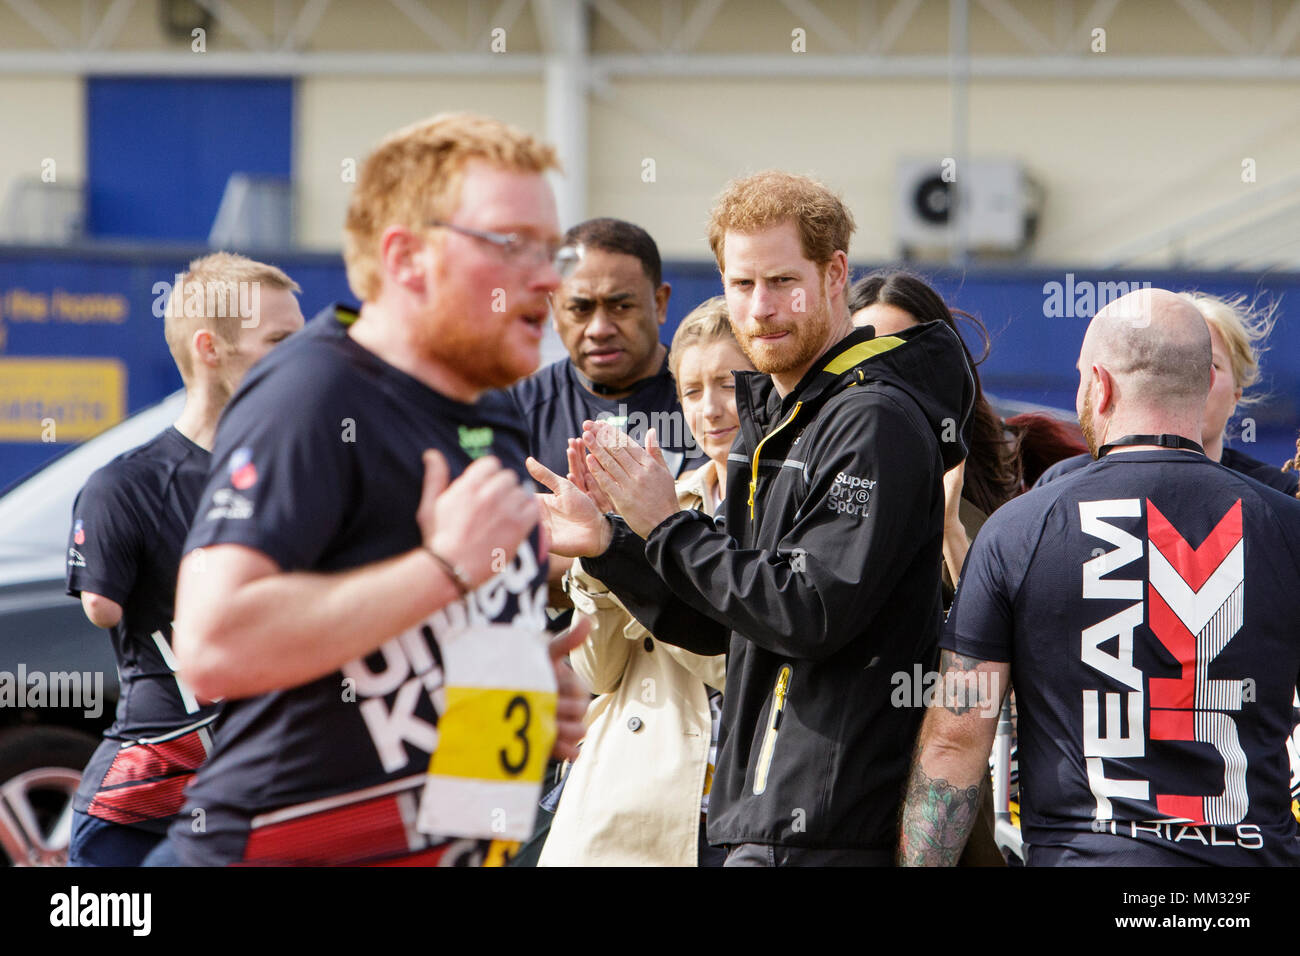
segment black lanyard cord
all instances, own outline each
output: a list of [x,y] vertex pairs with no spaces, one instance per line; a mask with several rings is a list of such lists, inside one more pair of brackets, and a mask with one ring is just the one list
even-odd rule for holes
[[1166,448],[1187,450],[1205,455],[1205,451],[1202,445],[1192,440],[1179,435],[1166,434],[1154,435],[1140,435],[1130,434],[1101,446],[1097,455],[1098,459],[1103,457],[1116,447],[1152,445]]

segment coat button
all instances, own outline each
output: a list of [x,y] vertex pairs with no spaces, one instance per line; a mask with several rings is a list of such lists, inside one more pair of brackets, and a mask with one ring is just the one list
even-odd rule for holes
[[646,652],[652,652],[654,649],[654,643],[651,637],[648,636],[644,638],[643,646]]
[[643,726],[642,720],[638,717],[634,716],[628,720],[627,727],[633,732],[638,732]]

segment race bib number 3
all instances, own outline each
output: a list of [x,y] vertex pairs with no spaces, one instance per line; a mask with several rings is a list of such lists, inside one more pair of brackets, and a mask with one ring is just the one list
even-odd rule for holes
[[532,834],[542,778],[556,736],[556,690],[544,636],[529,629],[490,625],[467,629],[443,644],[446,705],[438,724],[438,746],[432,757],[421,803],[418,825],[421,832],[501,840],[527,840]]
[[446,691],[447,708],[440,722],[440,743],[431,763],[431,773],[464,779],[509,782],[524,780],[540,782],[555,735],[556,693],[495,688],[449,687]]

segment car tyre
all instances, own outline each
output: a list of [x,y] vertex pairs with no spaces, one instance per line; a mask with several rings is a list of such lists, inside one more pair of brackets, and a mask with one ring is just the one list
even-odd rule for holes
[[84,733],[60,727],[38,726],[11,729],[0,733],[0,864],[16,866],[66,866],[72,819],[73,800],[84,768],[100,741]]

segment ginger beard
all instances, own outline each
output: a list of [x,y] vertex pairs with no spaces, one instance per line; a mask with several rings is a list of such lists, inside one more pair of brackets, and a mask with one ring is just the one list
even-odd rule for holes
[[1093,417],[1093,412],[1090,394],[1085,394],[1083,405],[1079,418],[1080,429],[1092,457],[1096,460],[1098,445],[1096,444]]
[[521,330],[512,327],[520,320],[507,313],[494,313],[497,322],[475,321],[467,315],[429,315],[424,322],[418,323],[413,334],[413,345],[423,354],[435,360],[475,387],[486,390],[506,387],[533,373],[540,363],[540,343],[526,348],[508,341],[507,336],[521,334]]
[[[504,265],[493,252],[494,258],[468,256],[449,262],[445,236],[437,248],[430,287],[436,291],[428,301],[428,307],[411,326],[411,344],[419,353],[440,364],[464,382],[480,390],[503,388],[533,373],[540,363],[540,330],[530,331],[518,308],[518,303],[534,303],[537,312],[546,312],[545,291],[523,292],[519,270]],[[502,310],[507,302],[516,308]]]
[[1095,417],[1090,387],[1085,391],[1082,408],[1079,415],[1080,428],[1090,453],[1094,460],[1098,458],[1098,452],[1101,445],[1096,434]]
[[[800,368],[808,364],[824,350],[832,326],[824,270],[820,278],[819,300],[815,309],[804,317],[797,316],[790,326],[784,329],[780,326],[760,328],[756,333],[733,326],[733,331],[742,350],[756,370],[764,374],[780,374]],[[788,330],[786,338],[773,343],[764,342],[758,336]]]

